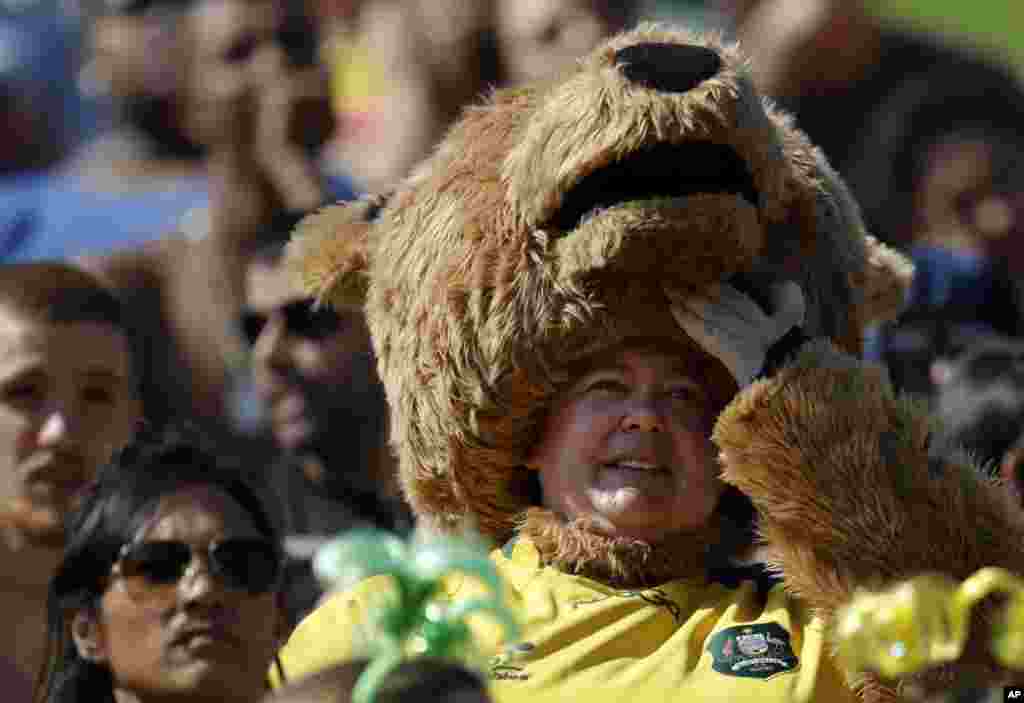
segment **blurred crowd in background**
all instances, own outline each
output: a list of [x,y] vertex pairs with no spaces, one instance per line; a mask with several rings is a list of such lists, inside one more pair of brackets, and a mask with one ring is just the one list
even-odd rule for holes
[[[116,292],[124,308],[142,421],[154,429],[184,421],[200,424],[221,449],[270,479],[271,493],[284,504],[282,526],[294,561],[292,619],[311,608],[319,593],[305,562],[324,536],[360,523],[407,531],[413,523],[400,498],[385,445],[386,413],[366,326],[358,310],[315,309],[282,265],[283,248],[295,223],[322,204],[391,189],[431,149],[462,109],[495,87],[536,79],[566,67],[607,35],[641,20],[665,20],[738,38],[754,60],[754,79],[765,94],[790,111],[851,185],[873,235],[910,253],[919,271],[901,320],[865,334],[865,353],[888,368],[896,386],[928,397],[953,428],[949,441],[968,445],[988,467],[1013,481],[1024,458],[1024,97],[1019,70],[1006,54],[967,35],[935,34],[889,19],[857,0],[180,0],[0,0],[0,280],[39,281],[40,291],[61,278],[58,269],[20,268],[45,259],[75,266]],[[43,612],[40,580],[0,586],[0,622],[16,617],[30,633]],[[18,645],[0,640],[0,678],[20,686],[38,670],[42,653],[19,636]],[[5,298],[0,288],[0,387],[20,348],[2,338],[8,322],[43,324]],[[17,413],[0,397],[0,441]],[[55,444],[80,445],[72,421]],[[14,539],[3,549],[17,551],[25,541]]]

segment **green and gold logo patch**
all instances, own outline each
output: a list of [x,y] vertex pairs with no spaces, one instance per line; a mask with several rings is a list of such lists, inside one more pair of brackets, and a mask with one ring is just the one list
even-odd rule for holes
[[794,670],[799,662],[791,646],[789,633],[778,623],[757,623],[727,628],[715,634],[707,645],[712,657],[714,670],[726,675],[754,678],[767,679],[777,674]]

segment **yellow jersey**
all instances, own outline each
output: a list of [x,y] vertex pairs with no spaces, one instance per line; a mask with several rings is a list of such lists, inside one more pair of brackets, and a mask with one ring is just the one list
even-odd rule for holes
[[[842,703],[857,698],[824,646],[824,622],[812,616],[777,583],[764,594],[752,580],[729,586],[699,578],[678,580],[643,590],[617,589],[542,565],[538,550],[522,537],[490,554],[509,591],[506,595],[524,626],[521,640],[507,647],[485,621],[470,622],[479,639],[496,652],[486,667],[490,692],[496,703],[535,703],[559,700],[585,700],[589,703],[611,703],[621,701],[756,701],[760,703],[791,703],[799,686],[808,701]],[[281,665],[289,681],[360,655],[359,631],[376,599],[390,588],[389,577],[379,575],[329,597],[299,625],[280,652]],[[444,585],[448,597],[467,597],[475,587],[468,577],[456,576]]]

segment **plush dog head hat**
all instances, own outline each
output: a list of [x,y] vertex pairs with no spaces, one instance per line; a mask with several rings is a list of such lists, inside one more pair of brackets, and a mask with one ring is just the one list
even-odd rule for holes
[[332,303],[363,301],[391,408],[392,435],[406,495],[419,515],[444,528],[457,528],[466,519],[499,542],[511,536],[527,504],[524,461],[570,362],[636,337],[686,340],[669,311],[665,290],[696,291],[740,271],[798,280],[807,298],[806,332],[829,337],[853,353],[859,352],[862,325],[897,312],[911,272],[903,259],[866,236],[855,203],[820,154],[790,122],[755,93],[738,50],[717,40],[654,26],[644,26],[611,39],[580,62],[574,72],[548,83],[494,93],[485,104],[468,110],[431,157],[392,196],[325,210],[299,226],[290,252],[310,292]]

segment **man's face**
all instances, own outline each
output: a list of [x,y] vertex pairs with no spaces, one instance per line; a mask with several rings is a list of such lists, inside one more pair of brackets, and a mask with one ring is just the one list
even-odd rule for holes
[[129,440],[139,416],[139,406],[132,381],[128,346],[124,335],[108,324],[88,322],[54,324],[26,319],[0,308],[0,504],[0,511],[8,539],[21,540],[48,545],[62,544],[62,522],[76,495],[118,448]]
[[313,148],[321,146],[333,128],[326,69],[319,64],[316,25],[300,10],[302,3],[297,0],[203,0],[197,3],[185,22],[191,44],[187,70],[188,96],[186,105],[190,134],[198,142],[211,147],[234,143],[249,146],[253,140],[291,142]]
[[[366,389],[376,387],[369,334],[360,310],[312,310],[310,301],[297,290],[290,273],[281,265],[254,262],[249,268],[246,281],[247,293],[246,325],[253,352],[252,361],[256,390],[267,405],[274,437],[282,448],[291,451],[307,448],[327,431],[328,417],[333,414],[337,421],[343,421],[349,405],[364,398]],[[352,428],[337,427],[339,434]]]
[[120,2],[109,0],[105,3],[107,10],[90,25],[91,70],[108,85],[113,95],[120,98],[145,97],[173,98],[181,93],[184,79],[183,64],[185,46],[182,41],[182,22],[189,4],[183,0],[140,0]]
[[626,348],[599,355],[570,387],[559,395],[546,422],[542,439],[527,464],[539,471],[545,505],[568,519],[586,518],[609,536],[656,541],[673,532],[701,527],[713,511],[722,490],[709,433],[712,420],[708,398],[694,369],[688,369],[680,357],[653,350]]

